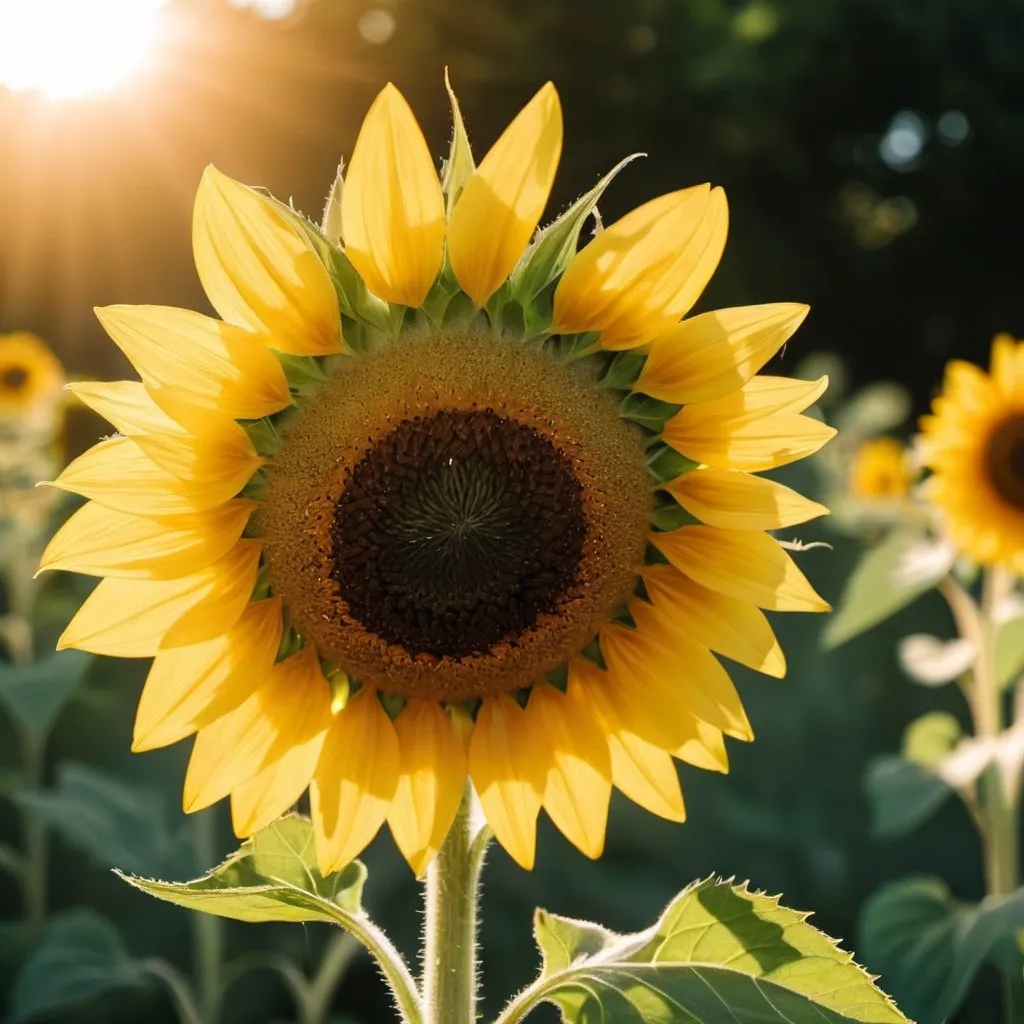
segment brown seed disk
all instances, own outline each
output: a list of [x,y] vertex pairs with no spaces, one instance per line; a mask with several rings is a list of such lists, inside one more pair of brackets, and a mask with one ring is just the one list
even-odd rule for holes
[[1024,413],[1015,413],[998,424],[990,436],[986,450],[986,467],[993,487],[999,496],[1014,508],[1024,510]]
[[412,335],[345,365],[290,423],[270,468],[266,502],[258,521],[271,581],[297,628],[327,657],[352,675],[396,694],[452,701],[526,686],[580,650],[633,590],[654,503],[640,436],[618,417],[614,398],[600,389],[586,368],[559,364],[547,354],[483,335]]

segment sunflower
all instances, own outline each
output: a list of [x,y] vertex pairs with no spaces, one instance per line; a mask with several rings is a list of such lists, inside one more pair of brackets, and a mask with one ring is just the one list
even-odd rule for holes
[[75,385],[75,392],[119,431],[71,464],[55,484],[91,500],[56,535],[41,565],[104,577],[65,631],[60,644],[109,655],[154,658],[138,707],[133,750],[150,750],[196,734],[183,792],[186,811],[229,797],[238,835],[257,831],[309,792],[320,868],[327,873],[355,858],[386,821],[410,865],[420,873],[442,844],[469,778],[497,838],[523,867],[532,867],[540,808],[585,855],[601,854],[612,785],[658,815],[682,821],[685,810],[673,759],[725,772],[724,735],[749,741],[752,729],[719,655],[781,677],[784,658],[762,610],[820,611],[827,607],[769,530],[802,522],[827,511],[778,483],[753,475],[815,452],[834,431],[804,412],[827,384],[756,375],[805,318],[806,306],[787,303],[720,310],[684,319],[718,265],[728,218],[723,191],[704,184],[659,197],[630,212],[577,251],[580,229],[612,174],[534,238],[559,161],[563,128],[557,91],[546,84],[475,166],[453,95],[453,149],[440,178],[410,107],[391,84],[378,95],[362,124],[344,181],[335,184],[323,232],[271,198],[208,168],[197,193],[193,239],[198,275],[221,320],[174,308],[112,307],[97,314],[142,381]]
[[906,447],[898,440],[891,437],[877,437],[862,442],[855,451],[849,468],[848,483],[850,493],[854,498],[868,502],[898,502],[910,494],[912,479]]
[[64,379],[63,369],[60,362],[42,339],[30,332],[17,332],[0,336],[0,420],[30,417],[42,406],[53,408],[59,405]]
[[940,511],[946,532],[963,551],[980,564],[1000,564],[1024,573],[1024,343],[1002,333],[993,340],[990,373],[959,359],[948,364],[942,391],[933,402],[932,414],[921,418],[923,457],[932,474],[927,483],[927,492]]

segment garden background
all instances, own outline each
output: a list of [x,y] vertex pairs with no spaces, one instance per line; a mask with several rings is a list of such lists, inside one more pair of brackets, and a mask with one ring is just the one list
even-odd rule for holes
[[[565,112],[565,148],[548,215],[562,209],[628,152],[648,153],[615,181],[600,206],[607,222],[653,195],[706,180],[725,186],[732,214],[725,258],[698,309],[781,300],[808,301],[812,315],[769,370],[801,376],[803,359],[826,360],[836,388],[825,414],[841,419],[848,396],[880,380],[899,383],[910,401],[887,391],[895,432],[908,434],[954,355],[984,363],[995,331],[1023,332],[1024,4],[1013,0],[312,0],[296,3],[169,0],[152,64],[138,80],[108,96],[61,102],[0,87],[0,333],[30,329],[51,343],[72,377],[119,378],[129,370],[92,315],[92,306],[128,301],[207,309],[190,258],[191,201],[205,164],[272,191],[314,217],[375,93],[390,79],[409,97],[435,154],[447,148],[450,117],[442,76],[447,65],[474,145],[481,154],[545,79],[557,84]],[[816,925],[856,949],[858,912],[880,883],[911,873],[939,874],[963,900],[983,894],[980,853],[964,807],[952,799],[918,832],[888,842],[873,835],[864,779],[871,758],[896,751],[907,722],[936,706],[964,717],[958,690],[925,690],[902,675],[895,646],[906,632],[951,633],[946,607],[932,593],[883,626],[829,653],[822,650],[822,617],[775,619],[791,668],[782,682],[734,670],[757,737],[751,746],[730,742],[731,774],[723,777],[681,767],[689,819],[683,826],[660,821],[625,800],[613,800],[607,853],[591,864],[549,826],[542,827],[536,871],[524,874],[499,848],[492,853],[484,899],[485,1006],[494,1010],[534,972],[529,916],[535,904],[628,931],[645,925],[684,883],[713,873],[745,880],[815,914]],[[115,878],[112,866],[152,876],[191,878],[233,847],[225,807],[214,810],[213,835],[202,837],[178,809],[188,743],[142,756],[129,753],[132,719],[146,664],[94,659],[57,719],[45,762],[53,828],[48,901],[55,915],[84,906],[114,923],[132,957],[162,957],[188,969],[194,923],[185,911],[154,902]],[[371,868],[366,904],[404,950],[415,949],[418,888],[384,833],[364,858]],[[172,1021],[172,1007],[161,986],[126,977],[127,984],[45,1019],[80,1022]],[[803,569],[826,598],[835,601],[862,545],[824,521],[797,530],[795,537],[830,544],[800,556]],[[271,948],[314,959],[327,929],[227,923],[221,931],[230,955]],[[333,1002],[338,1022],[389,1020],[387,995],[367,957],[354,957]],[[289,1020],[289,996],[274,974],[254,972],[226,996],[224,1022]],[[0,873],[0,1005],[31,945],[19,925],[19,889]],[[823,501],[833,497],[835,463],[820,458],[780,476]],[[53,637],[81,594],[82,582],[56,578],[44,593]],[[995,971],[983,974],[958,1022],[994,1020]],[[81,410],[70,409],[66,447],[75,455],[108,429]],[[0,720],[0,791],[19,786],[13,732]],[[0,804],[0,843],[18,844],[18,803]]]

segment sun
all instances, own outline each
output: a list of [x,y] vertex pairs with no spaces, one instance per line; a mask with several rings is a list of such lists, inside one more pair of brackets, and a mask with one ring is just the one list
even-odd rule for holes
[[38,91],[53,99],[78,99],[113,90],[145,67],[158,36],[160,10],[167,0],[0,0],[0,86],[16,91]]

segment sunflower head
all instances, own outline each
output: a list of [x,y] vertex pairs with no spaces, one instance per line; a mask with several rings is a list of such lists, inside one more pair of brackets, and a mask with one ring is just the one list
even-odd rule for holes
[[897,439],[889,437],[879,437],[862,441],[855,451],[849,468],[848,483],[850,496],[858,500],[870,503],[891,503],[901,501],[909,495],[913,481],[906,447]]
[[801,323],[807,308],[790,302],[687,315],[715,269],[726,239],[725,194],[704,184],[652,199],[579,247],[582,228],[615,171],[538,234],[562,146],[561,105],[550,83],[527,104],[477,166],[453,95],[453,147],[440,177],[409,105],[390,84],[371,106],[320,229],[273,199],[208,169],[196,200],[193,241],[199,275],[220,320],[166,307],[111,307],[98,314],[142,381],[76,386],[76,393],[120,431],[72,464],[55,484],[91,499],[54,538],[42,564],[104,577],[62,637],[63,646],[155,659],[139,705],[134,748],[142,751],[196,734],[184,790],[189,811],[230,795],[236,831],[247,835],[283,812],[309,787],[321,868],[328,872],[355,857],[386,820],[411,865],[420,872],[442,843],[469,778],[498,839],[523,866],[531,866],[540,808],[588,856],[601,853],[612,784],[655,813],[681,821],[685,812],[672,758],[724,772],[724,735],[749,740],[751,729],[719,654],[779,677],[785,663],[762,609],[815,611],[827,607],[769,531],[802,522],[826,510],[758,473],[813,453],[833,432],[805,412],[827,383],[757,375]]
[[0,336],[0,420],[10,420],[31,416],[42,407],[53,410],[60,404],[60,393],[64,383],[63,367],[52,351],[40,337],[28,332],[16,332]]
[[928,494],[939,509],[946,531],[966,554],[982,565],[1001,564],[1024,573],[1024,343],[1005,333],[993,338],[990,373],[959,359],[948,364],[941,392],[934,400],[931,414],[921,419],[923,455],[932,474],[927,483]]

